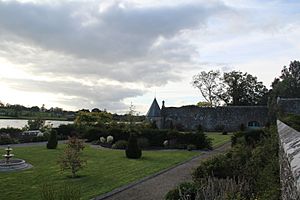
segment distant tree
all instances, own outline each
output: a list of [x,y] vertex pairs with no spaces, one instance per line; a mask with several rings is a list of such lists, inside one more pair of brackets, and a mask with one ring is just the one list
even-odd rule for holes
[[103,123],[110,122],[112,121],[112,114],[107,112],[83,112],[81,111],[78,113],[77,114],[74,122],[76,126],[77,125],[81,126],[82,125],[86,125],[90,126]]
[[219,71],[214,71],[212,70],[207,72],[203,71],[200,73],[194,76],[193,77],[192,85],[200,90],[201,93],[204,98],[209,104],[210,106],[214,106],[219,105],[220,101],[219,95],[218,94],[222,86],[222,82],[221,78],[220,73]]
[[72,176],[72,178],[76,177],[76,173],[82,168],[83,168],[86,163],[86,160],[82,159],[80,154],[83,149],[84,149],[84,145],[83,141],[78,139],[77,137],[73,136],[74,137],[69,137],[67,144],[66,142],[66,147],[63,154],[60,158],[58,162],[60,166],[62,171],[69,170],[71,170]]
[[48,149],[56,149],[57,147],[58,142],[57,139],[57,134],[56,130],[52,129],[50,133],[50,135],[46,146],[47,146]]
[[30,108],[30,111],[33,112],[39,112],[40,110],[38,106],[34,106]]
[[271,86],[272,88],[270,92],[268,104],[269,108],[269,114],[273,119],[271,120],[275,121],[278,111],[279,111],[277,107],[277,99],[278,97],[287,98],[300,98],[300,62],[298,61],[294,61],[290,63],[289,67],[284,66],[282,72],[281,70],[281,75],[279,78],[275,78]]
[[272,93],[276,96],[278,96],[288,98],[293,98],[300,97],[300,62],[298,61],[294,61],[292,62],[291,62],[288,68],[284,66],[280,77],[275,79],[272,84]]
[[93,107],[92,112],[101,112],[101,110],[97,108],[94,108]]
[[29,130],[38,130],[44,127],[45,123],[45,120],[44,120],[40,118],[35,118],[37,119],[29,120],[27,122],[27,126]]
[[224,86],[222,92],[219,93],[219,97],[228,105],[232,105],[236,106],[241,105],[266,105],[267,103],[267,99],[268,89],[264,86],[262,82],[257,81],[257,77],[252,76],[252,75],[247,73],[243,73],[239,71],[233,71],[228,73],[224,73],[224,77],[223,79],[225,87]]

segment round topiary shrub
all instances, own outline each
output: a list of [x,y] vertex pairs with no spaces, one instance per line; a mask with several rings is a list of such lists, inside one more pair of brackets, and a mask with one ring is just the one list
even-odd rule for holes
[[132,159],[138,159],[142,156],[142,152],[138,145],[136,136],[132,134],[131,134],[128,141],[128,145],[126,149],[126,157]]
[[112,144],[114,140],[113,136],[109,135],[106,140],[108,144]]
[[52,130],[50,134],[49,139],[47,144],[47,148],[50,149],[56,149],[57,147],[58,142],[57,139],[57,132],[54,130]]

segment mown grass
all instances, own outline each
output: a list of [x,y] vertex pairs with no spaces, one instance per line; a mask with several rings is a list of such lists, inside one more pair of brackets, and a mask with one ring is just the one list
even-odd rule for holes
[[222,135],[222,133],[218,132],[206,132],[207,136],[212,139],[212,144],[213,148],[219,147],[221,145],[226,143],[230,141],[231,139],[232,134],[229,133],[228,135]]
[[62,173],[57,163],[58,157],[63,151],[63,145],[60,145],[58,149],[54,150],[47,150],[44,146],[22,147],[15,147],[13,153],[19,158],[24,159],[35,167],[26,171],[7,173],[0,173],[0,199],[25,199],[36,200],[40,199],[40,191],[43,184],[52,184],[58,187],[70,183],[81,187],[82,199],[90,199],[96,196],[110,191],[116,188],[138,180],[144,177],[167,168],[191,158],[199,153],[195,152],[181,151],[144,151],[142,159],[136,160],[130,160],[125,157],[124,151],[114,150],[103,150],[97,149],[87,146],[84,150],[83,155],[87,162],[87,166],[77,174],[81,177],[74,179],[68,178],[69,172]]

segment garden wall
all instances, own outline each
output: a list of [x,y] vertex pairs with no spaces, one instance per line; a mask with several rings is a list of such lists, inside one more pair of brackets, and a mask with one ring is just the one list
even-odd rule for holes
[[239,130],[242,123],[246,128],[249,122],[258,122],[258,125],[262,127],[265,126],[268,121],[268,110],[267,106],[240,106],[208,107],[186,106],[181,107],[163,107],[161,112],[164,128],[168,128],[169,124],[172,122],[173,125],[180,124],[186,129],[195,129],[200,124],[205,131],[235,131]]
[[280,110],[278,111],[285,113],[300,115],[300,98],[279,98],[278,96],[277,103],[278,105]]
[[282,190],[282,200],[296,200],[300,199],[300,132],[297,131],[278,120],[277,124],[279,136],[280,148],[279,156],[280,162],[280,175]]

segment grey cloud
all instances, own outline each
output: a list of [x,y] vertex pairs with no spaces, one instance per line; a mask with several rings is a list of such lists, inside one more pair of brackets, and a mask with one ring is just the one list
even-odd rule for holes
[[62,94],[66,98],[59,100],[62,104],[67,104],[69,103],[73,106],[80,108],[86,107],[91,108],[95,107],[104,108],[111,110],[120,110],[128,107],[122,102],[125,98],[134,97],[142,95],[142,91],[138,89],[128,88],[117,85],[112,85],[106,84],[89,86],[78,82],[70,81],[42,81],[23,79],[14,79],[2,78],[2,82],[14,89],[26,92],[36,92],[58,94]]
[[146,55],[151,45],[160,35],[169,38],[173,37],[180,31],[186,29],[190,29],[205,25],[206,20],[209,16],[227,8],[222,4],[216,3],[207,7],[205,3],[198,3],[165,7],[141,8],[128,4],[127,8],[121,8],[118,3],[111,6],[105,12],[100,13],[98,7],[98,3],[92,2],[90,6],[85,6],[85,2],[66,2],[55,6],[51,6],[42,4],[7,2],[0,1],[0,28],[2,35],[13,35],[26,42],[31,42],[46,49],[50,49],[67,53],[86,58],[91,58],[107,62],[112,62],[126,60]]

